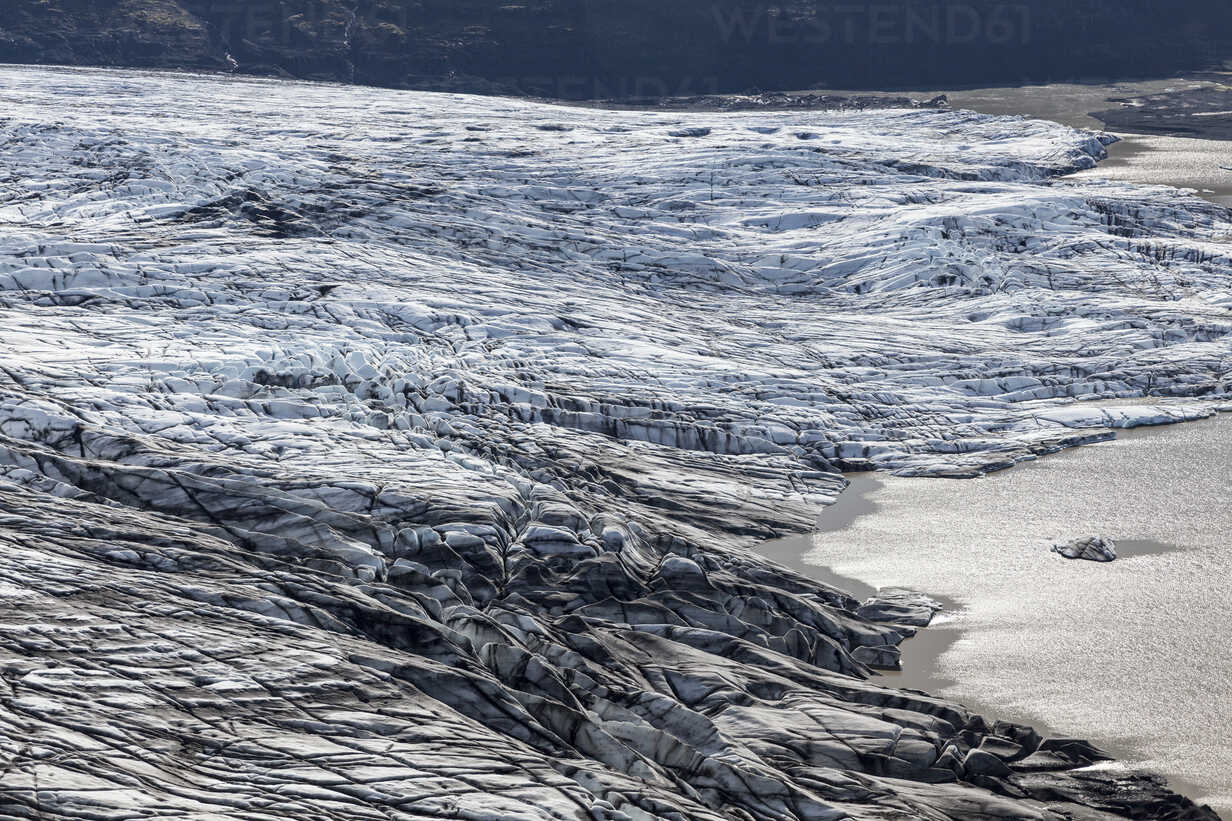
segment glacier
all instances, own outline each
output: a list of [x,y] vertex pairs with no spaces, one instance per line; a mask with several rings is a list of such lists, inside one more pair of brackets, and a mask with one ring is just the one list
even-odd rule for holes
[[[602,110],[505,99],[179,74],[0,67],[0,819],[393,819],[1009,819],[1216,818],[1149,775],[1088,766],[1104,757],[1091,745],[976,715],[959,704],[870,682],[869,669],[898,665],[897,645],[929,622],[935,603],[899,590],[864,601],[756,557],[750,544],[810,528],[853,469],[966,478],[1114,435],[1113,429],[1202,418],[1227,405],[1232,376],[1232,212],[1182,191],[1065,176],[1096,165],[1114,138],[1036,120],[939,110],[694,113]],[[1156,403],[1116,409],[1092,400],[1147,396]]]

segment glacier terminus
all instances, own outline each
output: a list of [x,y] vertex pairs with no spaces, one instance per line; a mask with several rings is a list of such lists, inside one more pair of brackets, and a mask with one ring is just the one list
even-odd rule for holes
[[[1232,371],[1232,212],[1185,191],[1066,176],[1098,164],[1114,138],[1038,120],[946,110],[672,112],[603,110],[506,99],[169,73],[0,67],[0,819],[394,819],[699,821],[1215,819],[1152,775],[1096,765],[1105,755],[1081,739],[1048,737],[918,691],[883,688],[868,673],[899,664],[898,645],[929,624],[934,602],[899,590],[863,601],[756,556],[753,543],[809,529],[856,469],[942,479],[971,477],[1112,436],[1115,429],[1203,418],[1228,408]],[[1149,400],[1118,410],[1092,400]]]

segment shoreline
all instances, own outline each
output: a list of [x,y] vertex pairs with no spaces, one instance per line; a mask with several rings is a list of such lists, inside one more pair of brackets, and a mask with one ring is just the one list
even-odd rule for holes
[[[131,792],[87,795],[97,805],[284,807],[311,814],[328,782],[331,812],[364,816],[411,806],[476,817],[758,819],[1107,817],[1215,818],[1154,780],[1089,776],[1090,748],[975,716],[959,705],[866,682],[866,663],[895,664],[898,644],[931,617],[931,602],[900,594],[867,607],[747,551],[748,540],[806,528],[846,485],[839,469],[877,463],[906,475],[970,475],[1107,434],[1106,427],[1199,414],[1201,406],[1105,414],[1060,397],[1226,392],[1224,320],[1230,272],[1200,252],[1232,231],[1232,214],[1162,190],[1044,183],[1050,172],[1091,164],[1097,141],[1052,123],[949,113],[638,115],[435,95],[187,79],[10,72],[4,95],[17,179],[7,201],[5,365],[0,583],[13,606],[0,609],[0,650],[27,659],[0,687],[20,713],[0,711],[0,742],[47,741],[15,763],[0,796],[36,814],[80,815],[82,779],[131,787],[130,772],[166,772]],[[1144,205],[1169,209],[1143,229],[1185,245],[1171,269],[1199,298],[1159,285],[1160,260],[1107,242],[1109,218]],[[133,743],[101,759],[92,739],[120,734]],[[976,494],[994,484],[903,481]],[[203,787],[188,799],[170,795],[186,778]],[[362,737],[361,755],[335,742]],[[251,748],[254,726],[271,747]]]
[[[1069,737],[1073,735],[1044,717],[1042,707],[1023,709],[996,703],[978,695],[949,696],[944,691],[962,682],[962,677],[942,671],[941,658],[971,631],[964,621],[971,611],[963,596],[911,589],[941,605],[929,623],[899,645],[900,670],[871,670],[870,683],[954,701],[989,721],[1000,720],[1031,726],[1044,737]],[[844,474],[850,483],[834,503],[823,510],[813,531],[760,543],[749,550],[809,578],[844,591],[862,602],[880,593],[879,588],[858,576],[837,573],[830,565],[809,563],[807,556],[815,550],[817,537],[829,533],[841,533],[858,520],[873,516],[883,509],[872,497],[895,478],[879,478],[879,471],[861,471]],[[1091,769],[1133,772],[1157,772],[1150,767],[1134,761],[1141,755],[1129,745],[1082,732],[1080,736],[1108,754],[1112,760],[1091,765]],[[1116,442],[1151,437],[1159,427],[1171,429],[1188,424],[1208,424],[1232,416],[1232,409],[1225,405],[1209,417],[1114,430]],[[1186,550],[1186,548],[1147,539],[1130,540],[1118,539],[1118,561],[1132,558]],[[1169,789],[1199,804],[1209,795],[1209,788],[1173,774],[1157,773],[1166,779]],[[1046,455],[1063,459],[1079,455],[1087,448],[1076,446]],[[1013,468],[1034,464],[1034,460],[1005,468],[995,473],[1011,473]],[[1115,404],[1153,405],[1148,401],[1130,403],[1114,400]],[[1228,817],[1215,809],[1218,818]]]
[[[1146,129],[1147,121],[1195,113],[1191,95],[1231,94],[1213,75],[1196,75],[1191,78],[1182,77],[1088,85],[1066,83],[942,91],[948,94],[951,106],[994,115],[1019,115],[1052,121],[1077,129],[1112,133],[1121,140],[1107,147],[1108,157],[1092,169],[1069,176],[1074,179],[1106,179],[1146,185],[1164,185],[1194,192],[1205,200],[1232,207],[1232,112],[1225,117],[1186,116],[1187,134],[1166,128]],[[1129,101],[1115,109],[1117,100]]]

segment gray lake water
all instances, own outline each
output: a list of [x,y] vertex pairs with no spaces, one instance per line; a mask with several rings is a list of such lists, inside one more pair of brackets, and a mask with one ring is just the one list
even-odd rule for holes
[[[989,716],[1030,723],[1059,734],[1086,737],[1129,763],[1163,772],[1178,789],[1232,818],[1232,598],[1232,413],[1211,420],[1121,433],[1116,440],[1067,451],[976,480],[910,479],[859,473],[837,503],[823,513],[818,534],[763,545],[767,555],[862,595],[876,587],[903,586],[923,591],[948,604],[932,626],[904,645],[904,672],[881,677],[888,686],[917,688],[954,699]],[[1067,560],[1048,551],[1052,543],[1085,535],[1105,535],[1119,542],[1121,558],[1109,564]]]

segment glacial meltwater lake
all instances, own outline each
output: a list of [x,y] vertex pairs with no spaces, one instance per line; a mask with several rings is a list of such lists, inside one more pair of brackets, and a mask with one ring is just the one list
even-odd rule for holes
[[[975,480],[916,479],[858,473],[837,503],[823,512],[817,534],[769,543],[759,552],[865,597],[872,587],[903,586],[929,593],[948,605],[931,626],[904,645],[904,672],[880,678],[886,685],[917,688],[956,700],[987,716],[1024,722],[1058,734],[1089,738],[1126,763],[1166,774],[1178,790],[1232,817],[1232,416],[1226,413],[1205,421],[1119,432],[1116,440],[1065,451]],[[1121,558],[1109,564],[1064,559],[1048,550],[1054,542],[1101,534],[1119,542]]]

